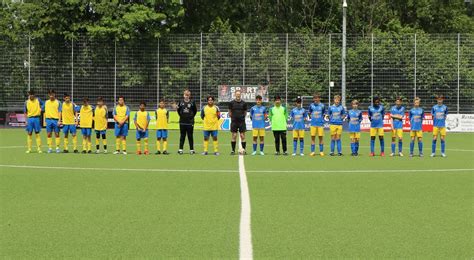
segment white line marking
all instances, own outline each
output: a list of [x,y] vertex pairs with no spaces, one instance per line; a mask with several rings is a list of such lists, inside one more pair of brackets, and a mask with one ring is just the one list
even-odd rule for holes
[[474,168],[467,168],[465,169],[394,169],[362,170],[247,170],[248,173],[402,173],[407,172],[405,173],[416,172],[457,172],[470,171],[474,171]]
[[[74,167],[50,166],[28,165],[8,165],[0,164],[0,167],[5,168],[22,168],[41,169],[45,169],[68,170],[86,170],[109,171],[127,171],[150,172],[211,172],[207,169],[201,169],[203,170],[197,169],[157,169],[135,168],[112,168],[90,167]],[[236,170],[212,170],[212,172],[225,173],[232,173]]]
[[[243,155],[238,155],[239,169],[240,182],[241,192],[241,210],[240,225],[240,229],[239,236],[240,234],[239,245],[239,255],[240,259],[253,259],[253,253],[251,231],[251,210],[249,190],[245,168],[244,159]],[[239,152],[242,147],[240,137],[239,139]]]

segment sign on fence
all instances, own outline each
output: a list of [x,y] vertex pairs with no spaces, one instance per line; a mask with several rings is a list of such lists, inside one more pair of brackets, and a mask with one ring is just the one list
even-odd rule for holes
[[218,85],[218,102],[229,102],[235,98],[235,92],[240,91],[242,95],[242,100],[249,102],[254,102],[257,95],[262,96],[264,102],[269,102],[268,89],[268,85]]
[[447,116],[446,125],[447,131],[452,132],[474,132],[474,115],[470,114],[450,114]]

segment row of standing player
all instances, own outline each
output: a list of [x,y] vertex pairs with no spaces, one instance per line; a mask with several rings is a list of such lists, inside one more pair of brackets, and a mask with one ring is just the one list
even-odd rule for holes
[[[297,99],[296,107],[288,115],[285,107],[281,105],[281,98],[276,96],[274,106],[268,109],[262,105],[262,99],[259,95],[256,100],[256,104],[250,111],[253,128],[253,156],[257,153],[257,140],[260,139],[260,154],[263,154],[265,127],[265,121],[269,115],[275,139],[276,154],[280,154],[279,148],[281,138],[283,149],[283,154],[287,154],[286,150],[286,120],[289,116],[293,124],[293,155],[296,155],[297,142],[300,141],[300,155],[304,155],[304,121],[311,120],[311,155],[315,156],[315,138],[319,137],[320,156],[324,155],[323,149],[324,121],[329,121],[331,136],[331,151],[330,155],[334,155],[335,145],[338,149],[338,155],[342,155],[342,147],[340,137],[342,133],[342,122],[346,119],[350,120],[349,127],[352,155],[358,155],[360,132],[360,123],[362,119],[362,112],[357,109],[358,103],[355,99],[352,103],[353,109],[346,113],[340,102],[340,96],[335,96],[333,105],[326,109],[325,105],[321,103],[319,94],[314,94],[314,101],[307,110],[301,107],[301,100]],[[31,152],[33,129],[36,133],[37,145],[40,153],[41,140],[39,136],[40,127],[39,118],[41,111],[45,111],[46,123],[46,128],[48,135],[48,152],[52,152],[52,132],[56,135],[56,152],[60,152],[59,147],[59,126],[63,124],[64,140],[64,152],[68,153],[68,134],[72,134],[73,140],[74,152],[78,152],[77,147],[76,126],[80,125],[83,136],[83,153],[91,153],[91,139],[92,121],[95,121],[96,142],[97,154],[99,150],[99,140],[102,136],[105,153],[107,148],[105,131],[107,127],[107,108],[100,97],[96,107],[90,105],[86,97],[83,101],[83,106],[76,106],[70,101],[70,96],[66,94],[62,103],[56,99],[54,91],[49,91],[49,100],[43,103],[40,99],[36,98],[33,92],[29,92],[29,98],[25,103],[25,116],[27,117],[28,147],[27,153]],[[214,98],[210,96],[207,104],[200,110],[204,125],[204,154],[208,154],[208,144],[211,136],[214,144],[214,153],[218,155],[217,131],[219,127],[220,111],[214,103]],[[115,154],[120,153],[120,144],[122,144],[122,153],[126,153],[126,137],[128,133],[128,119],[131,110],[124,103],[124,97],[119,97],[118,103],[113,112],[115,122],[116,148]],[[378,98],[374,98],[374,105],[370,106],[368,111],[371,124],[371,155],[374,155],[375,138],[378,134],[381,144],[381,155],[384,156],[383,121],[385,111]],[[434,121],[432,156],[434,156],[438,132],[441,136],[441,153],[445,157],[445,120],[447,113],[447,107],[442,104],[444,97],[438,96],[438,103],[432,110]],[[395,153],[395,142],[398,137],[399,156],[402,156],[403,118],[405,111],[400,97],[390,111],[393,120],[392,139],[392,157]],[[163,154],[168,154],[167,149],[169,111],[165,109],[164,101],[160,101],[159,107],[156,111],[157,125],[157,154],[161,153],[161,142],[163,145]],[[421,156],[422,154],[422,130],[421,125],[424,115],[423,109],[419,107],[420,100],[416,98],[414,104],[414,108],[410,109],[411,133],[410,155],[413,155],[415,136],[417,139]],[[137,153],[141,154],[141,140],[144,140],[145,154],[148,154],[148,125],[150,118],[149,112],[145,111],[146,105],[143,101],[139,110],[135,115],[134,122],[137,127]],[[235,154],[236,138],[236,133],[240,131],[242,144],[245,154],[245,121],[232,120],[231,130],[232,134],[232,154]],[[240,92],[236,92],[236,101],[243,104],[240,108],[243,112],[240,116],[245,115],[247,108],[245,104],[240,98]],[[232,108],[232,101],[229,107],[229,116],[233,117],[232,112],[237,110]],[[182,154],[183,137],[181,138],[179,154]],[[187,89],[184,96],[189,99],[190,93]],[[77,112],[81,112],[81,119],[78,123]]]
[[[262,105],[262,97],[258,96],[256,100],[256,105],[250,109],[250,115],[252,120],[253,150],[252,156],[257,153],[257,139],[260,139],[260,152],[263,156],[263,150],[265,130],[265,120],[269,117],[271,126],[275,139],[276,154],[280,155],[280,138],[283,146],[283,154],[287,155],[286,140],[286,119],[290,119],[293,129],[293,156],[297,155],[298,140],[300,145],[299,155],[304,156],[305,122],[310,121],[311,147],[311,156],[315,156],[316,135],[319,139],[319,147],[320,155],[324,157],[324,124],[329,121],[331,140],[330,155],[342,155],[341,137],[342,133],[342,125],[345,120],[349,120],[349,135],[351,142],[351,156],[359,156],[359,147],[362,117],[362,111],[358,109],[359,102],[355,100],[351,102],[352,109],[348,111],[340,104],[341,98],[338,94],[334,98],[334,104],[327,108],[321,101],[320,95],[316,93],[313,97],[313,103],[306,109],[302,107],[302,100],[298,98],[295,106],[288,115],[286,108],[281,105],[281,98],[276,96],[274,105],[268,109]],[[379,97],[374,97],[373,105],[369,106],[367,113],[370,121],[370,156],[375,156],[375,141],[377,136],[379,137],[381,150],[380,156],[385,156],[384,129],[384,123],[385,109]],[[445,144],[446,130],[445,123],[449,108],[443,104],[443,95],[437,95],[437,104],[432,107],[433,123],[432,158],[434,157],[439,134],[441,141],[441,155],[445,158]],[[410,156],[414,155],[415,140],[418,144],[419,155],[423,157],[423,144],[422,140],[423,132],[422,124],[425,112],[420,106],[421,98],[414,98],[413,107],[408,112],[408,119],[410,123]],[[403,156],[402,150],[403,144],[403,119],[407,110],[402,103],[402,98],[397,98],[395,104],[390,110],[390,116],[392,120],[392,131],[391,156],[396,156],[396,142],[398,138],[398,155]],[[236,122],[236,126],[231,124],[231,132],[235,133],[239,131],[242,138],[245,127]],[[338,153],[334,153],[336,146]],[[234,154],[234,143],[232,149]],[[229,107],[230,112],[233,107]]]

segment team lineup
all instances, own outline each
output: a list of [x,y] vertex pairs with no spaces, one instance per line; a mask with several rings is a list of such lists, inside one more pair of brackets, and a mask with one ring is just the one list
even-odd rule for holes
[[[316,156],[316,136],[319,142],[319,155],[324,157],[324,124],[329,123],[330,137],[330,156],[342,156],[342,142],[343,122],[348,121],[351,155],[358,156],[361,133],[362,111],[358,109],[359,103],[356,99],[352,101],[350,111],[342,107],[340,95],[335,95],[333,105],[327,106],[321,102],[321,95],[317,93],[313,95],[313,101],[307,109],[303,108],[301,98],[297,98],[294,106],[289,113],[286,106],[282,105],[281,96],[274,97],[274,104],[268,108],[263,105],[261,96],[256,96],[255,105],[249,109],[246,102],[242,99],[240,91],[235,91],[235,99],[228,104],[228,115],[231,120],[231,155],[236,154],[237,138],[239,133],[241,145],[238,154],[246,154],[246,116],[249,111],[252,127],[252,155],[264,155],[265,131],[265,122],[269,120],[275,143],[275,155],[288,155],[287,142],[287,119],[292,123],[293,147],[292,156],[304,156],[305,123],[309,122],[311,139],[310,156]],[[41,114],[45,119],[48,153],[61,153],[60,144],[60,130],[62,126],[64,153],[69,153],[69,135],[72,135],[73,153],[79,153],[77,131],[79,126],[82,136],[82,153],[92,153],[92,130],[95,132],[96,153],[100,153],[100,145],[102,140],[102,153],[107,153],[107,141],[106,137],[108,110],[103,99],[99,97],[95,105],[90,104],[89,99],[84,97],[82,105],[74,104],[69,94],[64,94],[63,102],[59,101],[54,90],[48,91],[49,99],[44,102],[31,91],[24,107],[27,136],[27,153],[31,153],[33,144],[33,131],[35,135],[37,152],[41,154]],[[409,155],[414,157],[415,142],[418,146],[418,155],[423,157],[423,133],[422,124],[425,112],[420,106],[421,99],[415,98],[411,109],[406,111],[402,98],[397,98],[389,113],[392,120],[390,156],[403,156],[403,120],[407,112],[410,125],[410,142]],[[191,155],[195,154],[193,134],[194,130],[194,119],[198,111],[196,103],[191,98],[191,92],[185,89],[182,100],[176,105],[179,118],[180,139],[178,154],[183,154],[183,148],[187,136]],[[206,105],[201,108],[200,113],[203,123],[203,155],[209,155],[209,142],[212,138],[213,154],[219,156],[218,130],[221,113],[213,96],[208,96]],[[385,156],[384,123],[385,109],[379,97],[375,97],[367,112],[370,123],[370,156],[375,156],[375,147],[377,136],[380,143],[380,156]],[[126,138],[128,134],[130,115],[130,109],[125,103],[124,96],[119,96],[112,112],[115,124],[114,133],[116,139],[114,154],[127,154]],[[433,135],[431,157],[435,156],[438,137],[440,138],[441,157],[445,157],[446,117],[449,109],[443,104],[444,96],[438,94],[436,103],[431,110],[433,117]],[[146,102],[140,102],[139,109],[132,119],[136,128],[136,154],[150,155],[148,139],[151,114],[146,108]],[[168,131],[169,113],[164,100],[160,100],[155,113],[157,127],[156,134],[156,154],[168,154]],[[53,134],[55,147],[53,150]]]

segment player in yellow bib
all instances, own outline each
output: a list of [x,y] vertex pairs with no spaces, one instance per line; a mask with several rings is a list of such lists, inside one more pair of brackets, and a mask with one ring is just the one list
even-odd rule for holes
[[141,139],[145,140],[144,141],[144,154],[147,155],[149,154],[148,145],[148,139],[149,133],[148,129],[149,123],[151,118],[149,112],[145,110],[146,108],[146,103],[142,101],[140,104],[139,108],[140,110],[136,112],[135,116],[134,117],[134,123],[136,127],[136,136],[137,152],[136,150],[137,155],[138,155],[142,154],[141,149]]
[[64,101],[61,107],[61,118],[58,124],[63,126],[64,139],[63,140],[64,148],[63,153],[69,153],[68,146],[69,142],[68,135],[71,134],[72,136],[74,153],[78,153],[77,146],[77,128],[78,123],[77,118],[77,106],[72,102],[69,94],[64,94]]
[[108,111],[107,107],[104,103],[103,97],[99,97],[97,101],[97,105],[94,110],[94,128],[96,135],[96,153],[100,153],[100,138],[102,138],[104,153],[107,153],[107,141],[106,137],[107,123]]
[[54,131],[55,137],[56,153],[60,153],[60,147],[59,124],[59,120],[61,117],[61,105],[62,105],[60,101],[56,99],[54,90],[51,90],[48,92],[49,96],[49,100],[46,101],[44,105],[45,114],[44,115],[46,123],[47,139],[48,149],[48,153],[52,153],[52,142],[53,144],[52,135]]
[[118,103],[115,107],[113,111],[113,115],[115,123],[116,148],[115,154],[120,154],[120,141],[122,144],[123,154],[127,154],[126,149],[126,138],[128,134],[128,122],[130,114],[130,110],[128,106],[125,105],[125,101],[123,96],[119,96]]
[[203,126],[204,144],[203,155],[208,155],[208,150],[209,138],[211,135],[213,139],[214,153],[215,155],[219,155],[218,148],[218,140],[217,138],[219,126],[220,112],[219,108],[214,104],[214,96],[207,96],[207,104],[201,110],[201,117],[203,120]]
[[[157,140],[156,142],[157,150],[156,154],[161,154],[161,153],[166,155],[169,154],[167,150],[168,143],[167,141],[168,135],[168,131],[169,111],[165,108],[165,104],[164,100],[160,100],[158,109],[157,109],[155,113],[157,126],[157,130],[156,134]],[[161,140],[163,144],[163,152],[161,152]]]
[[30,90],[28,93],[28,98],[25,102],[24,109],[26,127],[27,135],[27,149],[26,153],[31,153],[33,140],[32,139],[32,134],[35,130],[37,149],[38,153],[42,153],[41,148],[41,139],[40,135],[41,127],[40,120],[43,104],[43,103],[40,99],[36,97],[34,91]]
[[93,115],[94,107],[89,104],[89,99],[84,97],[83,101],[83,105],[81,106],[79,116],[80,114],[80,121],[79,126],[80,126],[83,137],[82,153],[91,153],[91,136],[93,120]]

